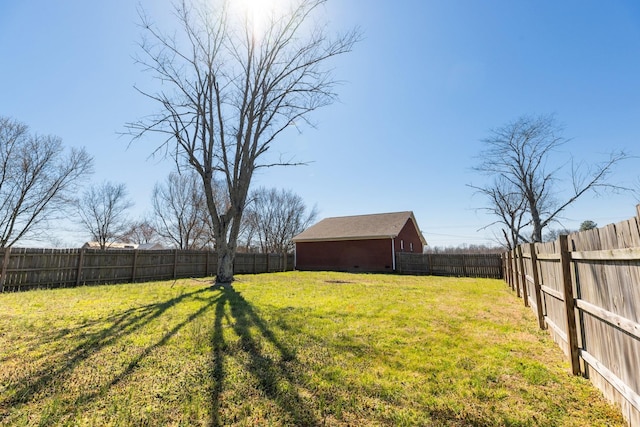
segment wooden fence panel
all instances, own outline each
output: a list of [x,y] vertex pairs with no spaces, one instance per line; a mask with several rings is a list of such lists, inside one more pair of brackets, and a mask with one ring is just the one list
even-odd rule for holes
[[632,425],[640,425],[640,204],[637,208],[638,216],[627,221],[565,236],[554,242],[523,245],[520,250],[507,253],[504,258],[514,257],[519,259],[507,266],[505,262],[505,276],[509,267],[517,270],[519,261],[523,261],[525,276],[524,290],[535,290],[533,276],[537,264],[540,286],[540,303],[542,310],[537,310],[538,318],[544,317],[541,327],[547,324],[550,333],[566,354],[571,357],[573,371],[586,376],[612,401],[619,404],[626,419]]
[[559,253],[560,253],[558,241],[545,243],[536,244],[536,254],[539,264],[542,298],[545,316],[545,323],[548,327],[554,341],[559,344],[564,353],[568,355],[569,351],[567,332],[566,326],[567,324],[566,314],[564,306],[564,298],[562,276],[562,268]]
[[421,254],[398,252],[396,255],[396,271],[401,274],[408,274],[421,275],[423,274],[449,276],[495,278],[503,278],[503,263],[502,254]]
[[580,310],[579,316],[582,323],[584,341],[582,345],[583,357],[586,361],[585,375],[589,376],[594,383],[606,389],[606,394],[613,400],[621,404],[628,417],[640,418],[640,248],[640,233],[637,217],[585,233],[578,233],[571,236],[574,250],[575,281],[578,287],[578,306]]
[[173,278],[175,255],[175,251],[171,250],[155,250],[151,251],[138,251],[138,255],[136,261],[136,268],[135,279],[132,281],[140,282],[156,280],[167,280]]
[[203,251],[183,251],[174,251],[175,263],[175,278],[204,277],[207,275],[207,252]]
[[[213,276],[217,268],[217,253],[208,251],[148,250],[137,250],[49,249],[13,248],[0,251],[2,270],[0,277],[0,292],[9,291],[19,291],[39,288],[66,287],[112,283],[139,282],[180,278]],[[259,273],[292,270],[294,266],[293,255],[284,256],[273,254],[237,254],[237,266],[240,271],[234,269],[234,273]]]

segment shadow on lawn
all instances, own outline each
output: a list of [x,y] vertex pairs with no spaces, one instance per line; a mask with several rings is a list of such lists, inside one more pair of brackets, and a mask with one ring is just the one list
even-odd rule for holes
[[[200,299],[206,303],[198,310],[163,335],[161,339],[152,345],[147,347],[107,384],[100,387],[96,392],[82,394],[67,406],[69,412],[81,412],[82,407],[106,392],[111,387],[130,375],[142,359],[147,356],[156,348],[163,345],[182,328],[208,310],[217,302],[217,298],[207,298],[204,294],[211,292],[207,288],[182,294],[162,302],[136,307],[89,324],[80,326],[76,330],[86,329],[99,323],[111,324],[109,327],[92,332],[83,332],[83,338],[72,348],[54,357],[34,372],[28,372],[27,377],[19,378],[14,382],[19,383],[10,397],[0,397],[0,425],[11,408],[31,402],[43,393],[56,388],[71,376],[76,368],[92,355],[123,338],[139,330],[152,321],[158,318],[169,309],[187,299]],[[70,331],[66,330],[56,335],[53,339],[67,339]],[[63,418],[68,413],[57,413],[53,417]],[[44,342],[50,342],[53,338],[45,338]],[[53,418],[48,422],[56,422]]]
[[[213,336],[212,373],[214,382],[211,399],[212,409],[211,426],[224,426],[226,420],[221,419],[222,401],[225,378],[225,358],[233,351],[225,341],[223,330],[223,321],[227,321],[239,339],[239,349],[234,351],[246,353],[246,371],[257,380],[259,392],[277,406],[282,412],[287,424],[294,425],[316,426],[321,424],[315,415],[313,410],[298,393],[297,389],[302,379],[295,377],[300,373],[294,350],[278,339],[252,307],[231,284],[214,285],[212,289],[220,290],[221,294],[217,301]],[[263,339],[277,350],[277,359],[264,354],[261,348]],[[228,303],[231,319],[227,315],[225,307]]]
[[[276,336],[254,309],[231,285],[217,285],[183,293],[164,301],[128,309],[97,321],[92,321],[74,328],[65,329],[42,338],[41,342],[33,344],[36,348],[44,343],[51,343],[57,341],[73,340],[73,346],[48,357],[34,370],[27,371],[19,377],[12,379],[12,394],[0,395],[0,424],[8,420],[11,410],[31,403],[52,393],[58,394],[59,404],[54,411],[42,416],[41,423],[56,424],[74,414],[79,414],[92,402],[103,397],[114,386],[125,380],[133,374],[140,363],[156,349],[164,345],[183,328],[201,316],[213,310],[215,314],[212,333],[212,351],[210,407],[211,413],[210,425],[223,426],[227,420],[222,416],[225,387],[225,359],[237,356],[244,362],[243,370],[255,379],[257,392],[261,399],[268,399],[278,410],[277,417],[290,425],[316,426],[320,424],[312,408],[297,391],[303,382],[300,376],[300,366],[296,359],[295,351]],[[91,390],[71,396],[60,395],[60,386],[71,380],[76,372],[94,355],[105,350],[141,330],[151,322],[159,318],[171,308],[183,302],[194,299],[203,302],[199,308],[160,336],[155,342],[145,347],[126,364],[111,374],[109,379]],[[225,341],[223,330],[231,328],[239,343],[231,345]],[[276,352],[267,355],[262,346],[268,346]],[[231,417],[242,416],[234,412]]]

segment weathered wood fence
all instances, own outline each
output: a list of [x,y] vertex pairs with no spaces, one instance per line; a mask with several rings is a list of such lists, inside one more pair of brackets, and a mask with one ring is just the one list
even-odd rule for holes
[[503,278],[503,264],[501,254],[424,254],[406,253],[398,252],[396,255],[396,271],[400,274],[453,276],[468,277],[496,278],[499,279]]
[[640,426],[640,204],[635,218],[605,227],[564,236],[553,242],[522,245],[503,255],[506,281],[527,306],[536,314],[540,327],[548,330],[570,360],[573,374],[586,376],[606,397],[620,406],[625,417],[631,426]]
[[[217,253],[209,251],[171,250],[104,250],[82,249],[45,249],[13,248],[0,251],[2,266],[0,274],[0,292],[28,290],[38,288],[68,287],[109,283],[139,282],[194,277],[206,277],[215,275],[217,267]],[[294,270],[294,255],[264,254],[249,254],[237,253],[234,268],[234,273],[261,273]]]

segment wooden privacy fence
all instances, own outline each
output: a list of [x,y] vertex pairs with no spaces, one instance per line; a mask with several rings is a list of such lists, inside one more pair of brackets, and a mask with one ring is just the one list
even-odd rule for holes
[[[0,251],[2,266],[0,277],[0,292],[25,290],[47,287],[68,287],[108,283],[139,282],[194,277],[205,277],[214,275],[217,269],[217,253],[209,251],[171,250],[104,250],[82,249],[43,249],[13,248]],[[234,273],[261,273],[294,270],[294,255],[266,254],[248,254],[238,253],[235,258]]]
[[612,401],[619,404],[626,419],[633,426],[640,426],[640,204],[637,208],[637,217],[604,227],[564,236],[553,242],[521,245],[503,255],[506,281],[522,300],[536,314],[540,327],[548,330],[570,360],[573,374],[586,376]]
[[396,255],[396,271],[401,274],[412,274],[416,275],[420,274],[431,275],[492,278],[503,279],[503,267],[501,254],[419,254],[398,252]]

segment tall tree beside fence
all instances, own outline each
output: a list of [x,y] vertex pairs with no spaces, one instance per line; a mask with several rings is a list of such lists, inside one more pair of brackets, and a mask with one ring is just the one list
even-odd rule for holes
[[[480,161],[475,170],[492,179],[488,184],[471,187],[487,197],[486,210],[498,218],[497,222],[506,227],[503,231],[507,246],[512,248],[523,242],[541,242],[544,229],[554,222],[566,208],[589,191],[628,190],[608,181],[617,164],[630,157],[625,151],[612,152],[601,163],[588,165],[569,159],[557,160],[559,149],[570,140],[563,136],[563,128],[553,115],[528,116],[524,115],[498,128],[491,130],[489,136],[483,140],[484,148],[479,157]],[[531,227],[531,237],[524,236],[525,227]],[[570,164],[571,168],[562,168],[561,164]],[[566,172],[566,179],[560,175]],[[563,188],[561,183],[569,183]]]

